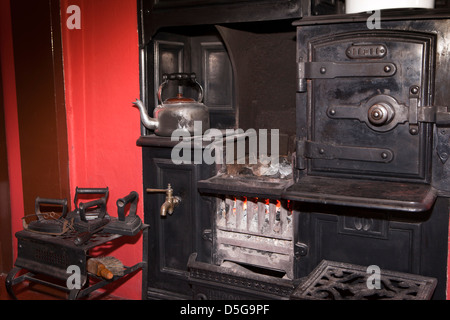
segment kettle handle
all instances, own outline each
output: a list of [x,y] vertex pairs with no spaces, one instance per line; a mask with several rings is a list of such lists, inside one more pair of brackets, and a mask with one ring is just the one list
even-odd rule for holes
[[203,99],[203,89],[199,82],[196,79],[196,74],[194,73],[172,73],[170,74],[163,74],[162,77],[163,81],[159,87],[158,92],[158,100],[162,105],[162,90],[163,88],[169,81],[174,80],[180,81],[183,80],[190,80],[198,86],[199,90],[199,95],[197,101],[199,103],[201,103]]

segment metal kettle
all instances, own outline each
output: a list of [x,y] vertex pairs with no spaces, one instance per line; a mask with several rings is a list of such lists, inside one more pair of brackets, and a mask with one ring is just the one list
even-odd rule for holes
[[[146,128],[153,130],[156,135],[163,136],[171,136],[174,130],[179,129],[186,132],[190,135],[199,134],[203,134],[206,130],[210,128],[209,109],[202,103],[203,97],[203,89],[196,79],[195,73],[175,73],[171,74],[163,74],[163,81],[158,90],[158,100],[160,104],[154,109],[153,118],[149,117],[142,101],[137,100],[133,104],[139,108],[141,121]],[[175,97],[166,99],[163,103],[161,97],[164,86],[171,80],[186,81],[191,81],[198,87],[199,93],[197,100],[185,97],[180,93]],[[197,130],[194,133],[194,122],[201,122],[201,131]]]

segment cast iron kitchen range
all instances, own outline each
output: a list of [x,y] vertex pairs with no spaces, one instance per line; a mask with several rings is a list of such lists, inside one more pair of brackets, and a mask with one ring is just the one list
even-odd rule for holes
[[[448,1],[436,1],[434,8],[380,10],[379,29],[368,23],[373,12],[345,14],[343,1],[276,1],[279,10],[268,10],[263,14],[244,1],[178,3],[142,1],[139,12],[141,48],[141,102],[150,113],[158,104],[157,87],[165,73],[194,73],[204,92],[204,102],[208,107],[212,128],[221,129],[223,134],[223,160],[230,151],[239,160],[235,149],[240,140],[248,148],[252,141],[249,129],[279,130],[279,158],[275,165],[235,161],[220,163],[195,162],[196,156],[210,152],[211,140],[190,138],[184,141],[187,161],[176,165],[172,160],[172,152],[180,141],[156,135],[142,125],[137,144],[143,151],[144,221],[152,227],[143,249],[149,260],[143,283],[143,299],[446,299],[450,182],[450,150],[449,69],[450,11]],[[373,266],[380,269],[381,286],[369,290],[366,284]],[[189,20],[187,13],[209,13]],[[173,86],[167,89],[174,95],[184,88]],[[163,208],[171,205],[172,214],[162,216]],[[223,12],[240,12],[229,20]],[[175,12],[181,8],[187,11],[181,16]],[[275,1],[260,1],[262,6]]]

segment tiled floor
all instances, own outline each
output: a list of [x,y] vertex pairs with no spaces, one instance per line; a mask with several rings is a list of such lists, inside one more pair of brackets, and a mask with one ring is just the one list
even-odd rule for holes
[[[14,292],[16,295],[18,300],[67,300],[67,293],[59,290],[42,285],[25,281],[21,283],[14,286]],[[91,293],[88,297],[82,298],[84,300],[121,300],[123,299],[110,294],[98,291],[94,291],[96,292]],[[6,290],[5,284],[6,274],[0,274],[0,300],[12,300]]]

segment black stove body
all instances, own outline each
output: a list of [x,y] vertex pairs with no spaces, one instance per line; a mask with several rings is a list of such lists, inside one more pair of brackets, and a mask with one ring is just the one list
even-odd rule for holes
[[331,17],[314,21],[306,19],[297,23],[297,59],[298,65],[297,92],[297,139],[295,169],[295,183],[284,191],[283,197],[296,203],[298,229],[294,241],[307,249],[296,265],[297,276],[305,276],[323,259],[366,265],[376,265],[382,268],[438,278],[438,284],[434,298],[445,299],[448,249],[449,175],[448,149],[450,117],[447,107],[450,100],[448,72],[450,68],[448,52],[450,24],[448,18],[413,15],[414,11],[395,15],[381,12],[380,29],[370,28],[368,15]]
[[[231,5],[220,3],[207,5],[199,2],[185,10],[189,13],[214,12],[214,15],[194,15],[198,20],[174,13],[177,5],[152,5],[150,1],[141,1],[141,97],[150,112],[155,105],[156,87],[163,72],[196,72],[207,92],[205,104],[210,108],[212,127],[224,130],[230,128],[280,129],[286,146],[280,154],[290,163],[291,173],[284,177],[259,176],[232,166],[190,162],[179,165],[172,162],[171,153],[177,142],[165,137],[158,137],[142,127],[142,134],[137,143],[143,150],[144,210],[145,223],[151,226],[144,247],[149,267],[143,279],[143,299],[295,299],[304,296],[305,283],[313,283],[324,267],[344,266],[342,270],[358,270],[360,277],[368,266],[377,266],[384,275],[422,277],[437,279],[437,286],[421,297],[446,299],[449,213],[450,115],[447,106],[450,100],[449,55],[450,13],[439,10],[390,10],[381,12],[378,30],[370,24],[371,14],[342,15],[336,4],[342,5],[342,1],[259,1],[266,4],[278,3],[280,10],[254,11],[243,1],[230,1]],[[170,185],[179,201],[171,216],[160,216],[160,208],[169,199],[163,195],[145,191],[149,188],[165,188]],[[215,10],[223,5],[231,10],[247,13],[230,20],[223,11]],[[206,151],[209,141],[192,145],[192,160],[197,149]],[[329,6],[315,6],[319,3],[333,4]]]
[[[448,19],[418,20],[382,21],[382,29],[368,29],[366,22],[334,23],[312,26],[298,25],[298,77],[297,126],[297,167],[308,175],[390,181],[429,185],[436,190],[448,192],[448,169],[446,164],[449,154],[447,148],[449,120],[448,106],[448,75],[449,61],[446,56],[449,26]],[[426,192],[403,210],[418,211],[430,208],[433,197]]]

